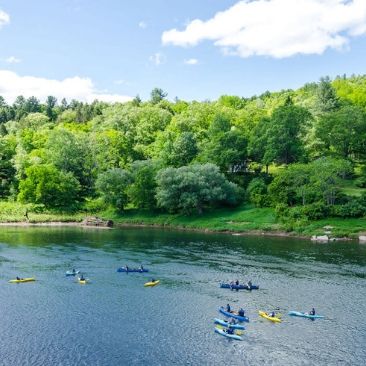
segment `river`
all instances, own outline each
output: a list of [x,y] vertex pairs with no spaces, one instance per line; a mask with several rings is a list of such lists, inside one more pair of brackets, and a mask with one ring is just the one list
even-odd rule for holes
[[[319,244],[297,239],[206,234],[139,228],[107,230],[74,228],[30,227],[26,228],[2,227],[0,231],[0,328],[0,365],[89,365],[364,365],[366,357],[366,245],[350,242]],[[243,336],[243,341],[233,341],[214,333],[213,319],[219,316],[217,308],[229,302],[234,308],[242,305],[250,318]],[[259,291],[234,291],[219,288],[219,282],[233,279],[248,280],[260,285]],[[315,321],[287,316],[289,310],[309,311],[313,307],[327,318]],[[258,310],[275,310],[283,314],[283,322],[277,325],[258,317]],[[90,280],[88,285],[81,285],[65,275],[65,271],[74,268],[81,269]],[[142,264],[151,271],[147,274],[133,274],[117,273],[116,269],[122,265],[137,266]],[[8,280],[17,276],[25,277],[36,276],[37,282],[9,285]],[[160,285],[145,289],[142,285],[152,277],[160,279]]]

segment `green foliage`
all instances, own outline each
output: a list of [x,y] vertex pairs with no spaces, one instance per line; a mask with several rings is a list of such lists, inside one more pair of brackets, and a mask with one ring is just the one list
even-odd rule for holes
[[152,98],[150,99],[152,104],[156,104],[160,102],[169,95],[160,88],[154,88],[151,92],[150,97]]
[[253,179],[252,179],[247,188],[247,192],[250,202],[254,204],[257,207],[265,207],[270,205],[270,198],[268,194],[267,186],[263,178],[258,177]]
[[133,205],[138,208],[143,208],[152,209],[156,207],[156,197],[155,199],[157,183],[156,182],[156,178],[158,167],[155,162],[150,160],[144,161],[136,161],[131,165],[132,183],[128,189],[128,195]]
[[362,217],[366,215],[366,205],[361,202],[360,200],[354,199],[342,205],[333,206],[332,215],[333,216],[345,218],[358,217]]
[[113,168],[99,175],[96,182],[96,187],[101,196],[105,203],[112,205],[115,208],[120,211],[122,211],[128,202],[127,190],[129,186],[132,182],[131,174],[127,171],[119,168]]
[[298,204],[306,205],[310,203],[321,202],[328,205],[334,205],[339,197],[340,190],[339,187],[339,181],[351,173],[352,169],[351,165],[347,161],[328,158],[323,158],[308,164],[293,164],[282,170],[278,173],[269,187],[269,192],[272,198],[275,203],[282,203],[291,206]]
[[240,109],[244,108],[246,104],[246,100],[237,96],[223,95],[218,99],[218,103],[223,106],[232,108],[236,109]]
[[295,106],[290,103],[276,109],[273,114],[268,124],[268,128],[265,132],[266,138],[266,144],[263,162],[266,164],[273,162],[280,164],[290,164],[304,159],[304,144],[302,139],[306,128],[311,119],[310,113],[304,108]]
[[316,137],[323,141],[326,151],[333,153],[343,158],[365,159],[366,155],[366,114],[361,108],[354,106],[345,106],[333,112],[322,115],[316,125]]
[[316,103],[317,113],[325,113],[334,111],[338,108],[340,104],[337,96],[336,91],[332,85],[329,77],[320,78],[320,82],[317,89],[316,98],[317,98]]
[[33,165],[26,169],[26,179],[22,180],[19,185],[19,192],[18,199],[22,202],[28,202],[45,205],[48,208],[72,208],[77,204],[80,187],[79,183],[72,173],[59,171],[55,166],[49,164],[47,165]]
[[212,164],[201,165],[197,164],[179,168],[167,168],[160,171],[157,177],[157,198],[158,206],[163,208],[170,212],[182,212],[186,214],[191,214],[195,211],[201,214],[205,208],[214,206],[219,203],[232,204],[236,204],[239,199],[239,189],[235,184],[228,182],[224,175],[220,173],[218,167]]
[[334,80],[332,84],[335,89],[338,97],[342,100],[357,106],[362,107],[365,111],[366,107],[366,79],[365,75],[361,76],[353,76],[349,78],[339,77]]
[[92,155],[92,150],[87,135],[83,134],[76,134],[64,129],[58,129],[53,131],[49,134],[49,138],[46,145],[47,153],[47,160],[59,169],[63,171],[72,173],[79,182],[81,187],[80,194],[83,197],[90,195],[93,191],[94,182],[96,173],[94,159]]
[[14,139],[10,138],[4,138],[0,137],[0,198],[5,198],[11,193],[11,189],[15,182],[15,177],[16,171],[13,165],[12,160],[16,152],[16,143]]
[[208,131],[208,140],[203,149],[202,160],[213,163],[220,167],[221,171],[225,173],[230,172],[239,172],[245,170],[247,155],[247,139],[245,135],[236,128],[231,126],[229,117],[224,115],[216,115]]
[[[78,196],[71,201],[70,205],[80,202],[86,210],[97,210],[111,205],[120,210],[129,205],[146,210],[156,208],[158,196],[161,208],[174,212],[190,213],[235,202],[241,195],[234,183],[247,188],[247,195],[253,205],[259,206],[283,204],[290,219],[285,225],[300,228],[301,223],[324,220],[323,216],[352,217],[362,215],[363,203],[353,200],[361,195],[366,185],[366,109],[366,76],[355,76],[350,78],[339,77],[332,81],[328,78],[321,79],[319,83],[310,83],[297,90],[267,91],[259,96],[248,98],[224,95],[216,101],[188,102],[177,99],[170,103],[162,89],[156,88],[152,91],[151,100],[144,102],[138,96],[131,102],[109,104],[101,102],[86,103],[74,100],[57,102],[56,97],[50,96],[42,103],[35,98],[18,97],[12,105],[0,97],[0,197],[6,199],[18,197],[29,202],[33,200],[49,201],[45,176],[50,176],[50,184],[59,185],[60,175],[76,180]],[[170,178],[174,186],[157,186],[156,176]],[[42,183],[36,181],[32,168],[39,172]],[[37,196],[35,186],[42,187],[43,193]],[[160,171],[168,166],[174,170]],[[55,204],[60,208],[63,204],[59,201]],[[227,177],[222,178],[217,168]],[[210,179],[217,185],[210,186]],[[194,165],[209,163],[216,165]]]

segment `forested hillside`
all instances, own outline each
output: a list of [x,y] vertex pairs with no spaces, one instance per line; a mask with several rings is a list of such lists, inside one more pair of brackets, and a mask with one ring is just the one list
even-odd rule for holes
[[188,102],[181,100],[169,101],[165,92],[157,88],[152,91],[150,101],[143,102],[138,96],[132,101],[124,104],[108,104],[96,101],[91,104],[74,101],[58,101],[50,95],[44,104],[33,97],[26,99],[20,95],[11,106],[0,96],[0,200],[24,203],[29,212],[56,211],[97,211],[112,207],[116,212],[123,213],[126,209],[135,208],[188,215],[195,215],[221,207],[229,208],[244,204],[252,206],[274,208],[278,222],[282,222],[290,229],[303,225],[309,220],[317,220],[326,217],[365,217],[366,211],[366,76],[354,76],[349,78],[339,77],[334,80],[324,78],[318,83],[310,83],[297,90],[285,90],[246,98],[224,95],[216,101]]

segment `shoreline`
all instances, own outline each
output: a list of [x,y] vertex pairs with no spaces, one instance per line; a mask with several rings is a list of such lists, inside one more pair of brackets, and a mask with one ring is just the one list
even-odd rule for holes
[[[79,221],[61,222],[63,221],[37,222],[18,221],[20,222],[0,222],[0,227],[77,227],[89,229],[97,229],[140,228],[146,228],[159,229],[172,230],[201,233],[205,234],[222,234],[236,236],[247,236],[270,237],[278,237],[291,238],[311,241],[311,236],[301,235],[295,232],[275,231],[271,230],[267,231],[261,230],[233,231],[229,230],[217,230],[198,228],[190,228],[182,226],[156,224],[132,223],[122,223],[116,222],[113,227],[109,227],[92,225],[86,225]],[[340,238],[330,239],[329,242],[334,241],[353,241],[357,239],[351,238],[343,237],[345,238]]]
[[55,222],[49,221],[51,222],[31,222],[22,221],[18,222],[0,222],[0,227],[76,227],[87,228],[96,229],[94,228],[103,229],[111,229],[110,227],[100,226],[87,225],[83,225],[82,222],[76,222],[78,221],[71,222],[53,221]]

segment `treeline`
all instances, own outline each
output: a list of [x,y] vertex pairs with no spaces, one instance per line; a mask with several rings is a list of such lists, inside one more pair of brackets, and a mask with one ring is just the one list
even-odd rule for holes
[[26,99],[20,95],[11,106],[0,96],[0,200],[15,200],[36,205],[37,209],[80,210],[96,210],[111,206],[120,211],[132,207],[190,214],[225,205],[232,206],[248,201],[259,207],[274,206],[278,217],[293,225],[328,216],[357,217],[366,215],[366,196],[361,194],[352,196],[345,194],[344,185],[366,188],[366,76],[354,76],[349,78],[339,77],[334,80],[324,78],[318,83],[310,83],[297,90],[287,90],[246,98],[225,95],[212,102],[188,102],[177,99],[173,102],[167,101],[165,91],[157,88],[151,91],[151,100],[144,102],[137,96],[132,102],[109,104],[96,101],[90,104],[62,99],[59,103],[52,95],[43,103],[33,97]]

